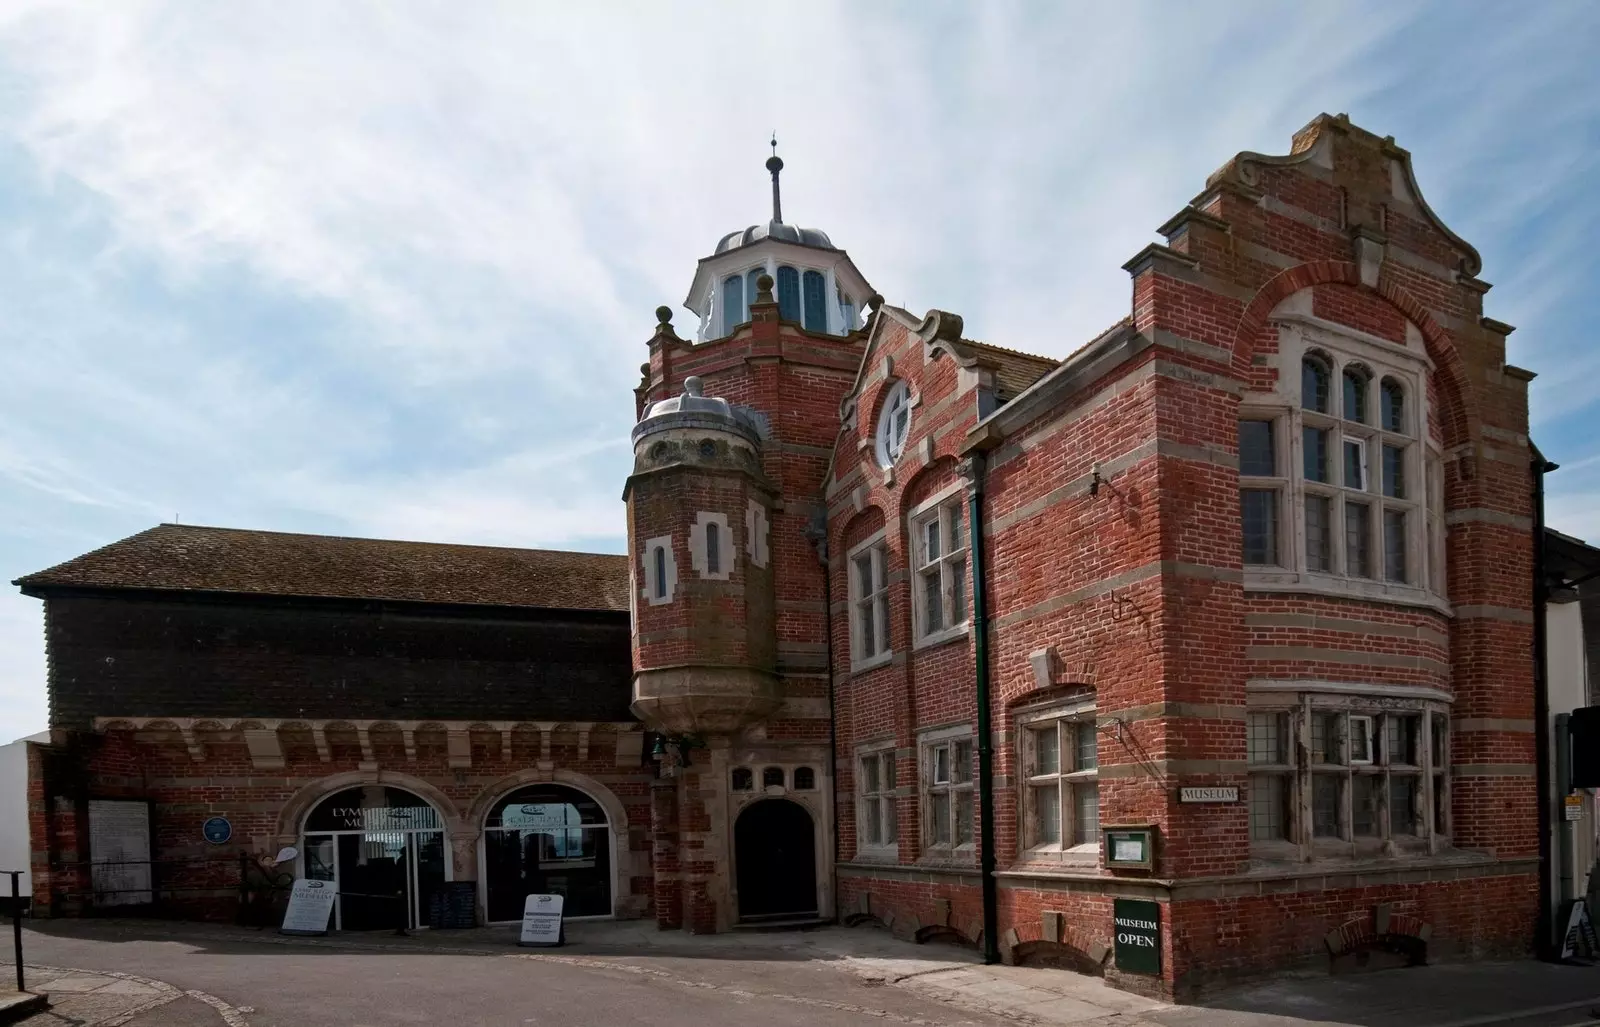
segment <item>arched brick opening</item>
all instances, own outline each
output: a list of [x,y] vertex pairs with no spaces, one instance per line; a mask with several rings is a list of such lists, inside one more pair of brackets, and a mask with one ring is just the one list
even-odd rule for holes
[[976,942],[968,938],[963,932],[952,926],[939,924],[932,924],[918,928],[912,937],[918,944],[929,943],[951,944],[965,948],[971,948],[975,947]]
[[1374,292],[1415,324],[1422,333],[1427,354],[1434,362],[1439,388],[1441,423],[1446,447],[1469,441],[1468,425],[1476,419],[1472,394],[1467,385],[1467,373],[1453,341],[1423,305],[1388,275],[1381,273],[1375,290],[1361,283],[1359,267],[1349,261],[1326,260],[1302,264],[1281,271],[1261,287],[1240,317],[1232,348],[1234,374],[1248,380],[1254,350],[1261,338],[1271,311],[1288,296],[1320,284],[1339,283]]
[[1104,963],[1093,959],[1089,953],[1069,944],[1040,940],[1022,942],[1013,947],[1012,958],[1013,965],[1067,970],[1093,976],[1103,976],[1105,971]]

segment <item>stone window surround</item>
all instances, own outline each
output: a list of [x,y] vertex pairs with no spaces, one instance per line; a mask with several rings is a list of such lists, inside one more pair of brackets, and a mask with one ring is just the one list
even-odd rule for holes
[[[732,542],[732,537],[726,513],[699,511],[689,538],[689,547],[692,567],[702,579],[729,581],[737,548]],[[707,526],[714,524],[718,526],[720,536],[718,549],[719,559],[719,569],[715,572],[708,570]]]
[[[670,604],[673,600],[678,579],[675,554],[673,547],[673,538],[670,534],[647,539],[642,551],[642,565],[644,580],[643,594],[650,606]],[[655,554],[658,549],[664,550],[665,585],[659,589],[655,571],[656,561]]]
[[[1244,565],[1244,587],[1247,592],[1307,592],[1450,610],[1445,592],[1442,450],[1428,431],[1427,379],[1434,366],[1423,350],[1419,333],[1408,324],[1409,345],[1404,346],[1309,314],[1309,289],[1282,303],[1272,316],[1279,333],[1278,386],[1272,393],[1246,393],[1240,401],[1239,420],[1269,420],[1273,422],[1277,477],[1241,479],[1241,488],[1248,484],[1278,492],[1279,566]],[[1342,370],[1358,364],[1371,373],[1367,399],[1375,422],[1362,430],[1376,439],[1382,437],[1380,383],[1388,376],[1403,385],[1408,407],[1406,476],[1419,498],[1398,502],[1384,498],[1380,487],[1369,491],[1375,524],[1370,536],[1381,541],[1371,554],[1373,579],[1351,578],[1339,570],[1327,573],[1307,569],[1303,435],[1305,420],[1300,393],[1302,358],[1314,351],[1330,358],[1330,415],[1312,418],[1332,426],[1329,460],[1335,467],[1343,452],[1339,428],[1343,411]],[[1406,537],[1409,576],[1415,584],[1383,580],[1380,509],[1385,505],[1410,507]],[[1344,537],[1330,525],[1335,569],[1343,560]],[[1335,481],[1327,487],[1313,485],[1311,490],[1335,496],[1341,491]],[[1369,457],[1370,475],[1381,475],[1381,462]]]
[[[1029,844],[1031,833],[1032,800],[1029,773],[1031,736],[1042,724],[1068,722],[1086,724],[1097,731],[1095,695],[1090,694],[1027,707],[1013,713],[1016,738],[1018,831],[1019,857],[1030,862],[1054,862],[1072,867],[1097,868],[1100,860],[1100,840],[1098,836],[1098,817],[1096,836],[1092,842],[1081,845],[1052,844]],[[1097,767],[1091,772],[1062,772],[1058,779],[1065,783],[1096,781]],[[1070,836],[1073,826],[1063,815],[1061,826],[1063,840]],[[1068,757],[1063,750],[1062,761]]]
[[[891,634],[891,606],[888,600],[889,590],[887,535],[886,529],[881,529],[849,550],[846,561],[848,605],[848,636],[850,640],[851,672],[858,673],[888,664],[894,657]],[[870,654],[862,652],[858,616],[868,604],[873,604],[875,640],[880,650]],[[875,563],[875,581],[881,588],[868,597],[861,594],[857,562],[864,554],[870,554]]]
[[[909,382],[903,379],[889,379],[884,386],[883,397],[874,429],[873,446],[874,454],[879,470],[890,471],[905,453],[910,434],[914,412],[917,403]],[[899,432],[894,431],[893,418],[896,411],[904,411],[904,430]]]
[[[876,741],[862,744],[856,748],[855,757],[857,852],[856,858],[863,861],[895,864],[899,862],[898,827],[898,801],[904,790],[895,774],[895,768],[899,753],[893,741]],[[896,840],[891,842],[868,843],[865,827],[869,820],[867,810],[869,796],[876,796],[880,804],[880,838],[887,832],[881,829],[891,826],[896,828]],[[865,792],[866,780],[863,765],[869,760],[880,760],[879,791],[871,793]],[[894,784],[890,787],[887,777],[895,775]]]
[[[942,863],[972,863],[976,861],[976,836],[960,844],[954,841],[958,805],[953,798],[958,792],[965,792],[973,797],[973,810],[976,811],[976,773],[972,765],[976,757],[976,740],[974,728],[969,723],[920,731],[917,737],[917,781],[922,841],[922,859]],[[941,801],[950,803],[951,842],[940,842],[933,839],[933,804]],[[949,747],[951,755],[951,777],[948,783],[934,783],[934,764],[936,751]],[[956,754],[958,742],[967,742],[970,754],[965,780],[956,778]]]
[[[942,577],[954,561],[961,560],[964,575],[970,572],[970,532],[963,503],[965,483],[957,481],[940,490],[905,513],[906,538],[911,596],[913,649],[920,649],[970,637],[970,582],[963,580],[961,620],[932,633],[922,633],[926,612],[926,597],[922,578],[932,564],[924,565],[921,561],[923,527],[936,515],[941,519],[941,539],[948,543],[944,510],[953,506],[962,523],[965,546],[958,550],[943,552],[936,562]],[[953,617],[954,586],[946,581],[941,588],[941,599],[945,604],[945,617]]]
[[746,541],[746,551],[752,565],[761,568],[767,567],[769,560],[769,519],[766,507],[756,500],[752,499],[748,502],[745,519]]
[[[1452,697],[1446,692],[1425,686],[1388,686],[1359,682],[1250,680],[1247,684],[1247,732],[1250,714],[1284,713],[1288,721],[1288,764],[1246,764],[1252,776],[1279,775],[1289,779],[1293,805],[1289,827],[1292,837],[1285,840],[1251,840],[1251,854],[1258,859],[1287,862],[1342,861],[1376,858],[1425,858],[1450,849],[1451,786],[1449,720]],[[1375,728],[1385,714],[1419,716],[1418,764],[1403,765],[1402,776],[1418,779],[1414,803],[1421,819],[1417,836],[1392,836],[1389,816],[1391,774],[1387,738],[1380,738],[1382,751],[1371,753],[1371,762],[1352,762],[1348,739],[1342,738],[1343,763],[1326,765],[1325,774],[1344,774],[1340,795],[1340,838],[1314,837],[1312,821],[1312,783],[1318,772],[1310,763],[1312,740],[1311,714],[1326,713],[1372,717]],[[1353,835],[1353,780],[1357,774],[1382,777],[1377,836],[1358,838]],[[1435,733],[1442,726],[1445,736],[1436,743],[1443,755],[1442,767],[1434,761]],[[1442,810],[1444,824],[1435,823],[1435,808]],[[1248,809],[1248,789],[1244,797]]]

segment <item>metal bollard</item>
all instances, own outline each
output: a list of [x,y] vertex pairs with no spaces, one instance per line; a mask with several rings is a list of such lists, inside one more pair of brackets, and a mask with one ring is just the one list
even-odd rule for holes
[[16,968],[17,990],[20,992],[25,990],[22,936],[21,910],[19,884],[21,871],[8,871],[11,879],[12,911],[14,943],[14,953]]

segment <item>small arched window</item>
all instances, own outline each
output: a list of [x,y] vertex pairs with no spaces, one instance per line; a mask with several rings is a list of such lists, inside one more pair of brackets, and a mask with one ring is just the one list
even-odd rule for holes
[[731,783],[733,791],[753,791],[753,773],[749,768],[739,767],[732,770]]
[[724,300],[723,313],[723,335],[730,334],[735,326],[748,320],[747,308],[745,303],[744,278],[740,275],[732,275],[725,279],[723,285]]
[[782,787],[784,784],[785,775],[783,769],[779,767],[768,767],[763,770],[762,781],[763,788],[775,786]]
[[827,319],[825,305],[825,279],[822,273],[814,270],[807,270],[803,276],[803,308],[804,320],[803,325],[806,330],[820,333],[827,331]]
[[1318,356],[1306,356],[1302,362],[1302,405],[1304,409],[1322,413],[1328,413],[1330,385],[1330,372],[1328,364]]
[[1367,376],[1364,369],[1357,367],[1347,367],[1342,374],[1344,419],[1357,423],[1367,423]]
[[659,545],[654,548],[653,556],[654,576],[654,594],[656,599],[665,599],[667,585],[666,578],[666,552],[664,547]]
[[1404,390],[1398,382],[1391,378],[1384,378],[1380,387],[1381,413],[1381,427],[1386,431],[1398,433],[1404,432]]
[[720,525],[715,522],[708,522],[705,527],[706,559],[707,573],[713,575],[721,573],[720,564]]
[[811,790],[815,788],[815,771],[809,767],[797,768],[794,774],[794,786],[796,790]]
[[776,280],[779,315],[782,320],[798,322],[802,317],[800,279],[798,271],[793,266],[780,266],[777,270]]

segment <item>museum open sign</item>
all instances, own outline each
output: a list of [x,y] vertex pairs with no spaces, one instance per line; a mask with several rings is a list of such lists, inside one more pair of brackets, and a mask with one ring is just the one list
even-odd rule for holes
[[1115,934],[1115,958],[1117,969],[1124,972],[1152,975],[1160,975],[1160,905],[1154,901],[1115,899],[1113,911]]

